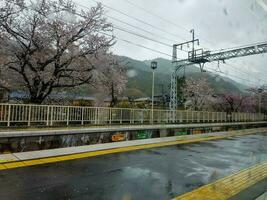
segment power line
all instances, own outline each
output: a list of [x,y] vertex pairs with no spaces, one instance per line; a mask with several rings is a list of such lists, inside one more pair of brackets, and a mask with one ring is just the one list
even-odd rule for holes
[[142,31],[149,34],[165,40],[170,42],[174,43],[175,41],[160,35],[158,35],[152,32],[139,27],[126,22],[112,16],[106,15],[106,16],[119,22],[127,25],[134,28]]
[[127,43],[135,46],[139,47],[155,52],[169,57],[172,58],[172,55],[166,53],[161,51],[156,50],[146,46],[139,44],[133,42],[125,39],[120,38],[116,36],[107,34],[105,33],[103,33],[99,32],[102,34],[112,37],[116,38],[116,39]]
[[[231,75],[225,72],[221,71],[220,67],[218,72],[218,70],[211,69],[214,71],[218,73],[221,73],[227,76],[228,76],[232,77],[231,76],[235,78],[237,78],[244,81],[252,82],[257,85],[260,83],[258,81],[262,81],[264,84],[264,79],[262,79],[254,77],[253,79],[257,81],[253,81],[252,81],[248,79],[245,79],[245,78],[234,75]],[[243,73],[244,75],[251,76],[251,74],[244,72],[238,69],[234,66],[228,63],[222,63],[230,67],[235,71],[239,73]],[[219,67],[214,65],[213,65],[215,67]]]
[[[103,14],[107,17],[112,19],[116,21],[124,24],[131,27],[142,31],[149,34],[165,40],[173,43],[174,42],[176,41],[169,39],[171,38],[167,38],[161,35],[159,35],[155,33],[142,28],[131,24],[115,17],[105,14]],[[84,8],[89,9],[90,9],[89,7],[81,4],[80,3],[76,3],[76,5],[77,5]]]
[[[248,73],[240,70],[238,69],[236,69],[238,68],[228,63],[223,63],[226,65],[232,68],[233,70],[234,68],[236,72],[241,73],[245,75],[251,76],[252,75]],[[264,79],[261,79],[264,77],[257,79],[261,81],[264,82]]]
[[133,32],[135,31],[128,30],[124,28],[118,26],[114,26],[115,29],[131,34],[136,36],[139,37],[155,42],[168,47],[172,48],[172,46],[166,43],[161,42],[156,40],[152,38],[150,38],[144,35]]
[[[116,26],[112,26],[116,29],[125,32],[129,34],[135,35],[135,36],[155,42],[165,46],[173,48],[172,47],[172,45],[170,45],[164,42],[162,42],[158,40],[151,38],[128,29],[126,29],[122,27],[115,25]],[[131,24],[123,21],[114,17],[110,16],[109,16],[105,14],[106,16],[111,18],[122,23],[135,28],[144,32],[146,32],[152,35],[163,38],[163,39],[171,41],[171,40],[166,38],[162,36],[158,36],[158,35],[151,32],[143,29],[134,25]],[[77,5],[84,8],[89,9],[91,9],[90,8],[84,5],[78,3],[74,3]],[[187,53],[189,51],[178,49],[180,50]],[[91,0],[95,2],[97,1]],[[107,7],[106,5],[105,7]],[[104,4],[103,5],[104,7]]]
[[207,69],[212,71],[216,73],[220,73],[226,76],[227,77],[231,77],[236,78],[243,81],[250,82],[253,86],[257,86],[257,83],[259,82],[254,81],[244,78],[243,78],[239,76],[234,75],[230,75],[227,73],[220,71],[218,71],[212,68],[204,67]]
[[[153,49],[149,47],[145,46],[141,44],[138,44],[128,40],[120,38],[116,36],[107,34],[108,33],[99,32],[99,33],[115,38],[119,40],[135,46],[139,47],[155,52],[172,58],[172,55],[166,53],[158,50]],[[113,27],[115,28],[122,31],[145,39],[150,40],[157,43],[164,45],[168,47],[172,47],[171,45],[155,40],[144,35],[143,35],[136,33],[133,31],[122,28],[118,26]],[[76,3],[76,5],[78,5],[87,9],[91,9],[89,7]],[[83,16],[79,13],[71,13],[78,15],[79,17]],[[91,0],[93,1],[95,0]]]
[[131,5],[136,7],[151,15],[156,17],[178,28],[186,31],[188,31],[190,30],[186,28],[171,21],[164,18],[159,15],[152,12],[146,9],[139,5],[132,2],[128,0],[123,0],[126,2]]
[[184,40],[187,40],[185,39],[184,38],[179,36],[179,35],[165,31],[165,30],[160,28],[145,21],[133,16],[129,15],[126,13],[120,10],[107,5],[101,2],[94,0],[90,0],[96,3],[100,3],[105,7],[118,13],[125,16],[135,20],[136,21],[137,21],[153,28],[160,31],[172,36],[176,38],[177,38],[177,36]]
[[[139,9],[144,11],[145,12],[162,20],[163,21],[167,22],[167,23],[172,25],[176,27],[181,30],[183,30],[188,32],[191,30],[189,29],[184,27],[173,22],[172,21],[165,18],[163,18],[163,17],[148,10],[139,5],[134,3],[129,0],[124,0],[124,1],[133,6],[139,8]],[[203,38],[201,39],[211,44],[216,44],[214,43],[209,41]]]
[[242,78],[238,76],[232,75],[227,74],[221,71],[217,71],[211,68],[207,68],[207,67],[205,68],[216,73],[219,73],[225,75],[226,77],[230,77],[238,79],[242,81],[250,82],[251,84],[249,85],[253,86],[257,86],[256,85],[254,82],[247,79]]

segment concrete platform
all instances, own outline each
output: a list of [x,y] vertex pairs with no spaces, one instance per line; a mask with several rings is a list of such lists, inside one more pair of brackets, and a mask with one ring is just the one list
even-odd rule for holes
[[[203,134],[189,135],[169,137],[157,138],[140,140],[124,141],[123,142],[107,143],[91,145],[72,147],[45,150],[37,151],[23,152],[19,153],[5,154],[0,155],[0,163],[6,163],[18,161],[23,161],[30,160],[47,158],[52,157],[57,157],[70,155],[87,153],[90,152],[99,152],[99,156],[104,153],[98,151],[107,151],[106,154],[113,153],[129,151],[134,150],[143,149],[155,147],[166,146],[177,144],[181,144],[212,140],[235,136],[239,136],[244,135],[267,132],[267,128],[256,128],[254,129],[248,129],[236,131],[220,132],[209,133]],[[70,160],[76,157],[68,157]],[[91,153],[87,156],[90,157]],[[92,154],[97,155],[98,153]]]
[[[14,162],[12,169],[0,170],[0,200],[31,199],[48,200],[52,199],[93,200],[128,200],[143,199],[147,200],[162,199],[171,199],[206,185],[227,177],[257,164],[267,162],[267,133],[259,134],[239,136],[217,140],[203,141],[203,142],[173,145],[159,148],[149,148],[136,151],[131,151],[92,157],[84,157],[80,159],[69,160],[62,162],[53,162],[53,158],[48,158],[51,163],[30,165],[33,162],[38,162],[30,160],[22,162],[28,167],[21,167]],[[237,179],[241,186],[247,181],[242,181],[242,179],[240,175]],[[257,173],[266,168],[263,167],[257,167]],[[234,186],[226,188],[237,191]],[[215,199],[206,196],[205,200]],[[231,184],[231,179],[228,179],[229,185]],[[244,174],[249,176],[249,172]],[[194,200],[198,200],[197,196]]]
[[75,134],[92,133],[110,132],[125,131],[145,130],[164,129],[170,129],[189,128],[222,127],[232,126],[253,125],[262,125],[267,124],[267,121],[262,121],[258,122],[245,122],[223,123],[207,123],[185,124],[173,124],[151,125],[113,125],[109,126],[89,127],[66,127],[62,128],[58,127],[51,128],[17,129],[19,130],[10,129],[8,130],[4,129],[0,130],[0,137],[23,137],[38,136],[61,135]]

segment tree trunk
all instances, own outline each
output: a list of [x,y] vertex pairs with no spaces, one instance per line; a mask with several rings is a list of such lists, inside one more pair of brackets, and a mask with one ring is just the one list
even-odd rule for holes
[[117,103],[117,97],[115,96],[115,92],[114,85],[112,82],[111,89],[111,98],[110,107],[114,107]]

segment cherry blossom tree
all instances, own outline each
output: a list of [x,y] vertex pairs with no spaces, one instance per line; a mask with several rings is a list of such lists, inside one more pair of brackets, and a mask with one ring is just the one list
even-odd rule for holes
[[248,95],[237,94],[231,93],[225,93],[217,95],[216,102],[216,106],[218,111],[223,111],[228,113],[235,112],[255,112],[255,101],[253,97]]
[[[98,76],[99,78],[97,82],[98,88],[103,89],[104,92],[111,98],[110,105],[112,107],[116,105],[118,100],[118,96],[125,90],[127,81],[126,69],[124,65],[115,56],[111,55],[109,57],[105,57],[106,59],[104,65],[102,68],[101,75]],[[102,62],[103,64],[103,59]]]
[[184,98],[185,98],[188,103],[189,101],[190,109],[198,111],[208,109],[210,100],[212,97],[214,91],[213,90],[210,86],[205,78],[201,78],[199,79],[187,79],[185,83],[185,87],[182,89]]
[[0,70],[6,74],[11,73],[16,75],[16,81],[22,89],[29,93],[31,103],[42,103],[51,92],[63,88],[72,88],[86,84],[91,84],[94,82],[96,73],[98,69],[98,64],[102,58],[101,56],[109,55],[109,49],[114,43],[114,38],[105,35],[112,33],[112,26],[103,15],[104,10],[101,4],[88,10],[79,10],[71,0],[41,0],[37,1],[11,0],[3,0],[4,2],[1,8],[0,21],[0,48],[1,56],[6,58],[0,64]]

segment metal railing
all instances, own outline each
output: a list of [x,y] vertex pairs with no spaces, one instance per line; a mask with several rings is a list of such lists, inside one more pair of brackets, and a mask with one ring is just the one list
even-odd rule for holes
[[235,122],[258,121],[266,120],[267,116],[263,114],[249,113],[233,113],[229,116],[224,112],[188,111],[180,110],[174,112],[169,110],[163,110],[153,109],[153,120],[152,118],[150,109],[115,108],[105,107],[86,107],[70,106],[48,105],[20,104],[0,104],[0,126],[29,126],[40,125],[51,126],[61,124],[69,125],[72,124],[82,124],[80,125],[89,124],[95,125],[110,124],[147,124],[151,123],[155,124],[180,123],[196,123],[219,122]]

